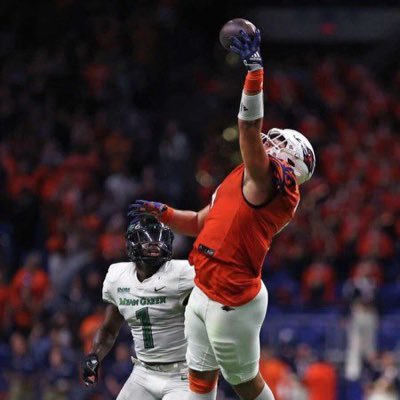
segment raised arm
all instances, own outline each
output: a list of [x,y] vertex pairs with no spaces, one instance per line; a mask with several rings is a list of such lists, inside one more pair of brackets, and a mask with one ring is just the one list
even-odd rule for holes
[[209,206],[204,207],[203,209],[199,211],[177,210],[162,203],[143,200],[137,200],[129,206],[128,216],[132,222],[141,213],[149,213],[157,217],[162,222],[166,224],[174,231],[183,235],[196,237],[203,227],[206,216],[207,217],[209,210]]
[[118,309],[115,305],[110,304],[106,308],[104,321],[102,325],[95,335],[92,346],[91,352],[86,356],[82,362],[82,378],[86,386],[96,383],[98,378],[98,368],[100,363],[109,352],[113,346],[117,337],[122,324],[124,320]]
[[195,237],[199,234],[204,224],[205,219],[207,216],[209,211],[209,207],[208,205],[198,212],[192,211],[173,210],[173,213],[169,221],[170,222],[166,222],[172,230],[185,235]]
[[266,153],[261,137],[261,132],[264,112],[263,95],[263,79],[264,75],[263,64],[260,52],[260,31],[257,30],[255,36],[251,37],[242,31],[239,37],[235,37],[232,41],[231,50],[239,55],[248,70],[242,94],[241,102],[238,116],[239,138],[240,148],[245,168],[245,178],[243,191],[246,198],[251,204],[258,205],[264,203],[269,200],[274,196],[274,187],[272,183],[272,174],[270,166],[270,160]]

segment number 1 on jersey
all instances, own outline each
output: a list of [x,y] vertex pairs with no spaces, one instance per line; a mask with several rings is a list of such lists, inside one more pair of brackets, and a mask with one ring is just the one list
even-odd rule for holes
[[136,311],[136,318],[141,321],[143,336],[144,346],[146,349],[153,348],[154,346],[153,338],[150,319],[148,309],[148,307],[144,307]]

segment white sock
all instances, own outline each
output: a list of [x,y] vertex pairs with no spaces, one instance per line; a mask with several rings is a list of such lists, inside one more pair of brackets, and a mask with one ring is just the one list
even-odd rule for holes
[[189,392],[186,397],[186,400],[216,400],[217,391],[217,387],[213,387],[215,388],[210,392],[204,394],[200,394],[193,392],[189,391]]
[[268,386],[266,384],[261,392],[254,400],[275,400],[275,398],[272,392]]

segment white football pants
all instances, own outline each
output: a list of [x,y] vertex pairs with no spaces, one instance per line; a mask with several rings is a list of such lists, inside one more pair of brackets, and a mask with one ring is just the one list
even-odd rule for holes
[[136,363],[133,371],[121,390],[116,400],[131,400],[135,399],[146,400],[173,400],[184,399],[188,392],[189,388],[187,371],[182,372],[160,372],[148,369]]
[[232,385],[237,385],[253,379],[259,370],[260,346],[259,335],[266,313],[268,301],[268,295],[266,287],[263,283],[260,291],[254,299],[242,306],[226,307],[222,304],[208,298],[206,294],[195,286],[191,294],[185,313],[185,335],[188,341],[188,347],[186,357],[189,367],[198,371],[220,370],[225,379]]

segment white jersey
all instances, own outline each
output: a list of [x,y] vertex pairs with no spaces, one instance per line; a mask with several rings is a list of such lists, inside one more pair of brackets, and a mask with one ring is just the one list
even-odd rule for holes
[[172,260],[165,263],[155,274],[141,282],[137,279],[136,266],[133,262],[116,263],[110,266],[103,284],[103,300],[116,306],[129,325],[134,341],[134,345],[137,358],[144,362],[168,363],[185,360],[186,349],[187,345],[184,335],[184,301],[190,293],[194,285],[194,268],[185,260]]

